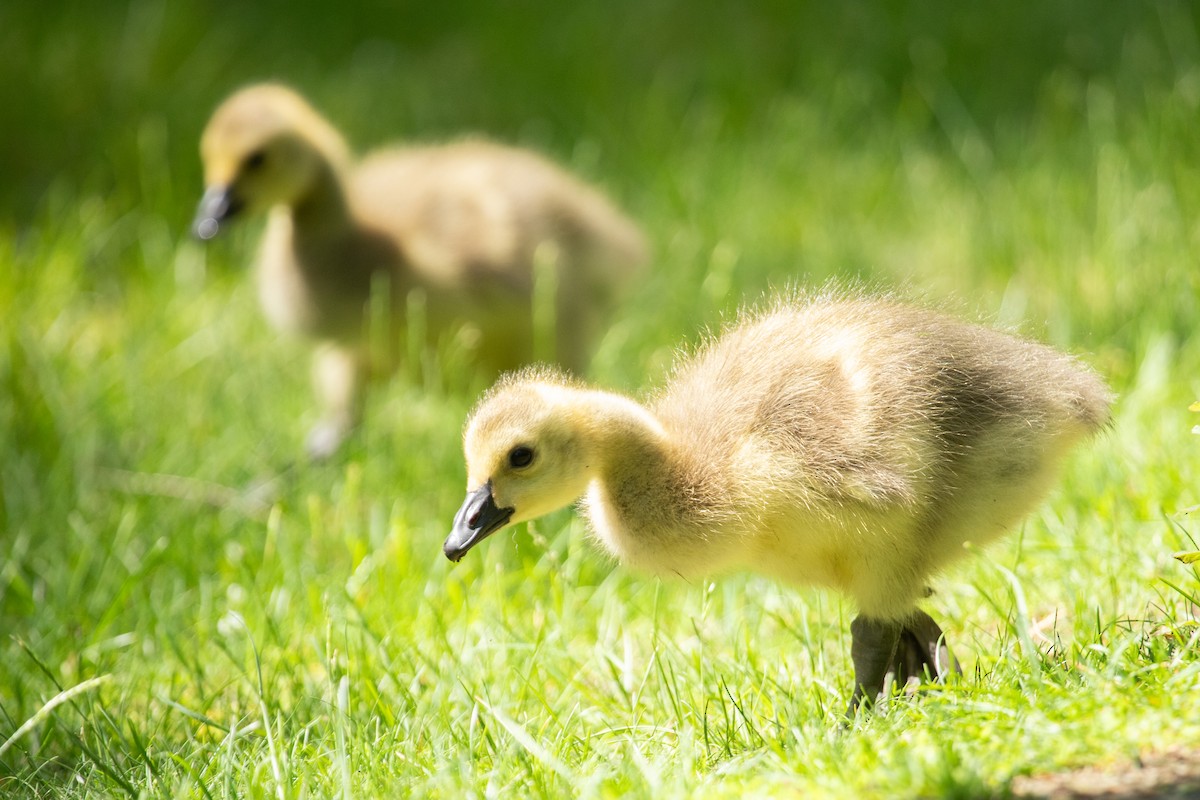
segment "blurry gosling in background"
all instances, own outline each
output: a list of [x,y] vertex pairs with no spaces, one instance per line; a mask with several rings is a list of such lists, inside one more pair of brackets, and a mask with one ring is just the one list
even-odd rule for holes
[[367,312],[372,286],[385,277],[394,338],[405,330],[404,311],[411,298],[424,302],[428,340],[435,342],[455,335],[481,366],[495,374],[533,359],[535,270],[553,270],[544,283],[555,318],[548,324],[556,349],[540,355],[577,370],[584,366],[621,289],[645,260],[645,244],[637,227],[594,190],[534,153],[480,141],[384,150],[355,163],[341,135],[293,90],[267,83],[238,90],[216,110],[200,140],[206,187],[192,230],[201,240],[217,236],[234,217],[270,212],[256,265],[264,313],[276,327],[318,340],[313,377],[324,415],[308,439],[309,451],[315,458],[333,453],[358,420],[362,385],[369,369],[391,366],[368,363]]
[[596,539],[622,562],[658,575],[692,578],[747,569],[791,583],[833,587],[852,597],[859,612],[851,627],[855,682],[848,715],[883,692],[890,673],[900,683],[954,669],[939,626],[916,606],[933,574],[965,553],[964,543],[984,545],[1012,526],[1046,493],[1071,446],[1100,430],[1109,418],[1110,394],[1102,381],[1071,357],[1029,341],[885,299],[831,294],[785,303],[733,327],[679,367],[669,385],[647,404],[584,386],[551,369],[531,369],[504,377],[480,402],[468,420],[464,439],[469,491],[443,549],[452,561],[504,526],[538,517],[580,498]]

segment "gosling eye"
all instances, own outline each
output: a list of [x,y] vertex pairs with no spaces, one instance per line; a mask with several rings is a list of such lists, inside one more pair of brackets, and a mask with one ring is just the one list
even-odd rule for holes
[[259,149],[248,155],[243,162],[243,170],[246,172],[254,172],[261,168],[266,163],[266,153],[264,149]]
[[508,455],[508,462],[510,467],[517,469],[528,467],[534,461],[534,452],[531,447],[520,445],[513,448]]

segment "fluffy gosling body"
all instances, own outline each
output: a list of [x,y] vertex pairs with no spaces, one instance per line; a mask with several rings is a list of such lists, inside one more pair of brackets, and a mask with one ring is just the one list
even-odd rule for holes
[[1110,395],[1103,382],[1074,359],[1037,343],[885,299],[829,295],[782,304],[729,330],[679,367],[669,385],[646,404],[585,386],[549,369],[534,369],[506,376],[480,402],[469,418],[464,437],[469,492],[443,550],[453,561],[502,526],[537,517],[580,498],[596,539],[623,563],[654,574],[693,577],[746,569],[796,584],[832,587],[852,597],[860,612],[852,627],[855,688],[849,713],[884,690],[889,671],[903,682],[929,673],[940,677],[953,667],[940,628],[916,606],[933,574],[965,553],[964,543],[984,545],[1009,529],[1045,494],[1071,446],[1102,429],[1109,417]]
[[373,284],[388,286],[393,338],[405,330],[404,311],[411,298],[424,304],[428,339],[455,338],[483,367],[496,373],[529,362],[534,354],[533,302],[536,275],[549,281],[555,321],[553,351],[542,355],[575,370],[581,369],[621,290],[647,257],[641,232],[601,194],[532,152],[480,141],[382,150],[356,163],[339,132],[295,92],[281,85],[261,84],[237,91],[215,111],[200,140],[206,187],[193,226],[197,237],[214,238],[234,217],[269,214],[256,264],[261,302],[267,317],[278,328],[317,340],[313,380],[325,415],[308,440],[314,456],[332,453],[358,418],[362,384],[369,371],[390,365],[371,364],[366,342],[367,310]]

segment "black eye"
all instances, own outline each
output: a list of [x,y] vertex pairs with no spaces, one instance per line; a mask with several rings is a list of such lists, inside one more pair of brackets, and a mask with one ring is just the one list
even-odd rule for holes
[[243,170],[249,172],[254,171],[262,167],[266,160],[266,152],[260,149],[253,152],[243,161]]
[[534,458],[534,453],[533,449],[527,446],[517,446],[512,449],[508,456],[509,465],[514,468],[523,468],[529,466],[532,462]]

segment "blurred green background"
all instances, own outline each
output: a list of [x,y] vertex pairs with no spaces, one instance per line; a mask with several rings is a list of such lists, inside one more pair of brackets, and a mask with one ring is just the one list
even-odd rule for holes
[[[1151,194],[1143,209],[1156,225],[1189,226],[1197,204],[1195,113],[1196,17],[1187,3],[1118,4],[1098,12],[1091,4],[795,3],[700,4],[664,2],[559,4],[524,0],[498,3],[312,5],[264,2],[240,9],[192,2],[6,4],[0,11],[0,103],[6,118],[0,137],[0,211],[22,257],[21,243],[87,216],[83,279],[119,293],[128,282],[161,277],[187,225],[199,185],[196,139],[209,112],[234,87],[260,79],[283,79],[307,94],[361,149],[402,138],[428,141],[477,132],[542,150],[600,182],[647,222],[659,247],[668,247],[681,229],[724,239],[744,257],[729,288],[756,292],[796,277],[854,274],[941,285],[939,294],[999,291],[1025,268],[1031,234],[1063,246],[1057,271],[1078,276],[1061,291],[1091,291],[1103,317],[1134,313],[1133,294],[1102,282],[1114,277],[1085,262],[1107,242],[1061,241],[1071,223],[1096,223],[1117,210],[1106,208],[1103,181],[1133,179]],[[982,216],[953,270],[965,277],[944,275],[911,234],[916,225]],[[913,197],[919,157],[961,169],[944,176],[963,196]],[[1131,144],[1128,152],[1104,152],[1104,142]],[[1093,172],[1091,185],[1071,185],[1079,172]],[[1021,230],[1006,222],[1010,213],[1022,214]],[[928,219],[896,219],[897,202],[906,213]],[[864,235],[891,239],[891,247],[862,239]],[[861,193],[834,184],[863,182]],[[995,208],[993,191],[1012,208]]]
[[[840,796],[883,786],[891,796],[1003,793],[1018,773],[1131,752],[1148,738],[1195,742],[1195,724],[1169,710],[1195,683],[1195,656],[1144,634],[1130,619],[1183,624],[1195,574],[1175,574],[1169,551],[1190,546],[1191,524],[1177,510],[1197,500],[1188,403],[1200,395],[1200,345],[1193,340],[1200,289],[1200,15],[1190,3],[608,2],[329,3],[160,1],[40,3],[0,2],[0,744],[0,792],[17,796],[491,796],[500,785],[534,796],[709,793],[777,790]],[[1121,394],[1116,428],[1068,474],[1063,491],[994,557],[1027,580],[1028,607],[1065,625],[1032,662],[1016,644],[1025,615],[1003,574],[975,561],[934,601],[986,678],[844,739],[826,738],[847,681],[845,610],[837,602],[740,577],[714,587],[673,587],[610,571],[568,513],[518,533],[450,571],[438,547],[463,490],[458,431],[482,379],[427,359],[373,393],[366,428],[332,464],[293,467],[311,414],[304,346],[276,336],[261,319],[246,270],[257,226],[203,249],[186,235],[201,188],[197,138],[211,109],[237,86],[269,78],[294,84],[359,148],[479,133],[542,151],[604,188],[644,226],[654,246],[651,271],[598,351],[592,377],[623,389],[657,385],[679,348],[766,293],[836,279],[860,281],[1012,327],[1083,355]],[[963,725],[954,697],[976,708],[964,735],[941,739],[920,718]],[[101,675],[111,676],[52,712],[38,712],[60,690]],[[1027,698],[1056,728],[1028,727]],[[644,669],[647,689],[635,699],[626,674]]]

